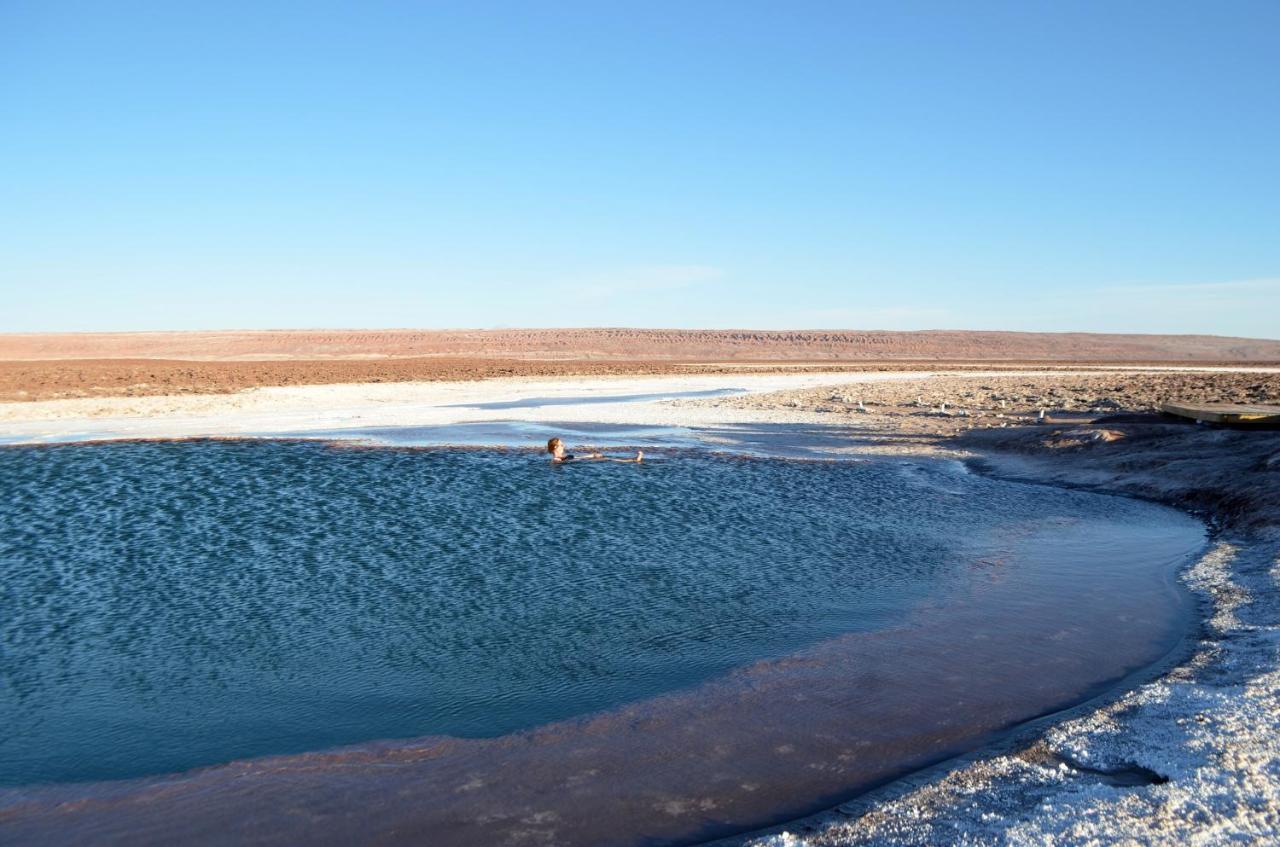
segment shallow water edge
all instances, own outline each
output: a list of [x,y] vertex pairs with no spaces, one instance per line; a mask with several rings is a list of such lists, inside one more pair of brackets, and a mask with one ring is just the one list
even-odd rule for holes
[[1180,576],[1201,609],[1197,634],[1147,678],[999,744],[894,782],[829,811],[749,836],[723,841],[760,847],[842,847],[878,845],[1045,843],[1189,842],[1224,833],[1254,843],[1271,843],[1280,836],[1275,816],[1280,800],[1273,764],[1280,759],[1280,727],[1275,699],[1280,622],[1280,492],[1276,473],[1280,444],[1275,434],[1177,426],[1150,418],[1106,424],[1112,443],[1061,450],[1052,429],[1036,428],[974,434],[942,441],[978,457],[988,471],[1004,476],[1140,497],[1202,515],[1214,528],[1211,550]]
[[[974,783],[982,783],[998,802],[1002,790],[1017,798],[1022,788],[1002,762],[1021,759],[1066,771],[1066,790],[1073,776],[1092,774],[1095,782],[1139,787],[1167,782],[1166,775],[1131,762],[1093,768],[1054,751],[1044,743],[1045,735],[1066,724],[1087,720],[1122,706],[1141,690],[1161,684],[1172,675],[1183,675],[1204,662],[1204,639],[1210,636],[1209,620],[1221,611],[1221,602],[1193,573],[1209,570],[1219,579],[1228,580],[1230,575],[1222,573],[1220,547],[1248,542],[1248,537],[1222,530],[1219,517],[1210,510],[1182,509],[1208,527],[1208,539],[1202,552],[1177,571],[1176,587],[1194,613],[1184,633],[1165,655],[1075,703],[1013,725],[976,748],[945,757],[841,799],[820,810],[746,832],[702,842],[696,847],[806,847],[809,837],[819,837],[813,844],[933,844],[938,835],[932,822],[935,818],[951,835],[975,838],[974,843],[992,843],[1003,830],[998,821],[981,824],[970,820],[973,812],[946,805],[966,802]],[[972,472],[996,478],[1085,490],[1176,507],[1168,498],[1100,485],[1086,475],[1037,475],[1032,465],[1017,458],[970,451],[962,461]],[[882,809],[890,807],[889,820],[906,812],[917,817],[920,829],[891,835],[882,831]],[[869,820],[867,829],[844,837],[844,829]],[[1254,552],[1266,556],[1273,543],[1261,545]],[[963,798],[948,793],[962,790]]]

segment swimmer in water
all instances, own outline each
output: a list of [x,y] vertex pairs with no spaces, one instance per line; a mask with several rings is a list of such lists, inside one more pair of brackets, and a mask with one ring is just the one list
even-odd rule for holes
[[598,460],[625,463],[639,463],[643,461],[643,451],[638,449],[634,458],[618,458],[606,456],[598,452],[594,452],[580,456],[566,453],[561,438],[553,437],[547,442],[547,450],[551,455],[553,464],[559,464],[571,461],[585,461]]

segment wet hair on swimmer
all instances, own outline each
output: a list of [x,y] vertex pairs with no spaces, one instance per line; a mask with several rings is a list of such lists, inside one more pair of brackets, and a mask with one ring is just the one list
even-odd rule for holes
[[547,451],[550,453],[554,453],[556,449],[561,443],[561,439],[557,437],[552,437],[547,443]]

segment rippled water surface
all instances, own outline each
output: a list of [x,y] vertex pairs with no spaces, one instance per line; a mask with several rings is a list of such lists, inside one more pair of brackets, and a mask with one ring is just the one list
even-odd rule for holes
[[[1027,585],[1051,594],[1056,582],[1083,581],[1104,562],[1115,590],[1141,590],[1153,656],[1177,636],[1169,574],[1201,535],[1191,520],[1140,502],[976,478],[950,462],[825,463],[735,459],[702,453],[659,456],[644,465],[602,464],[557,467],[529,452],[367,449],[284,442],[105,443],[0,450],[0,781],[6,784],[107,779],[171,771],[261,754],[307,751],[368,740],[429,735],[496,736],[691,686],[758,659],[781,656],[834,636],[906,625],[923,609],[943,607],[1020,567],[1039,575]],[[1063,537],[1063,556],[1044,555],[1043,538]],[[1103,551],[1130,550],[1118,566]]]

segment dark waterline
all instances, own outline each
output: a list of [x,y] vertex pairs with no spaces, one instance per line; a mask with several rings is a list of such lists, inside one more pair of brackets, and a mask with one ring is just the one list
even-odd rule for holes
[[[549,789],[565,744],[584,756],[573,729],[550,730],[562,718],[636,702],[652,729],[643,734],[607,714],[590,724],[609,739],[603,759],[645,762],[649,743],[686,708],[685,726],[712,721],[726,748],[744,745],[726,766],[757,808],[791,808],[761,771],[814,798],[831,788],[808,781],[825,748],[853,743],[835,787],[926,760],[988,726],[945,690],[970,679],[1008,686],[993,728],[1068,701],[1158,658],[1176,640],[1185,621],[1170,575],[1203,541],[1199,525],[1171,511],[1137,501],[982,479],[943,462],[799,463],[696,455],[650,465],[553,469],[525,453],[335,449],[315,444],[227,443],[122,444],[0,451],[0,482],[16,494],[0,510],[5,660],[0,756],[9,784],[152,773],[253,755],[311,750],[364,740],[432,734],[485,737],[452,755],[474,773],[515,755],[503,733],[539,725],[555,740],[541,757],[521,746],[526,782],[506,795]],[[803,667],[766,666],[728,700],[650,699],[818,643],[843,646]],[[690,791],[651,762],[646,785],[677,798]],[[743,736],[743,716],[780,707],[799,723],[756,718]],[[927,744],[893,739],[907,714]],[[1024,661],[1049,674],[1044,685],[1026,687]],[[865,673],[894,684],[848,687],[847,679]],[[814,733],[825,719],[843,724],[842,739]],[[635,810],[612,833],[644,832]],[[784,705],[803,691],[832,704]],[[601,833],[581,826],[566,840],[589,843]],[[924,730],[945,701],[945,729]],[[734,814],[702,811],[732,829]]]

